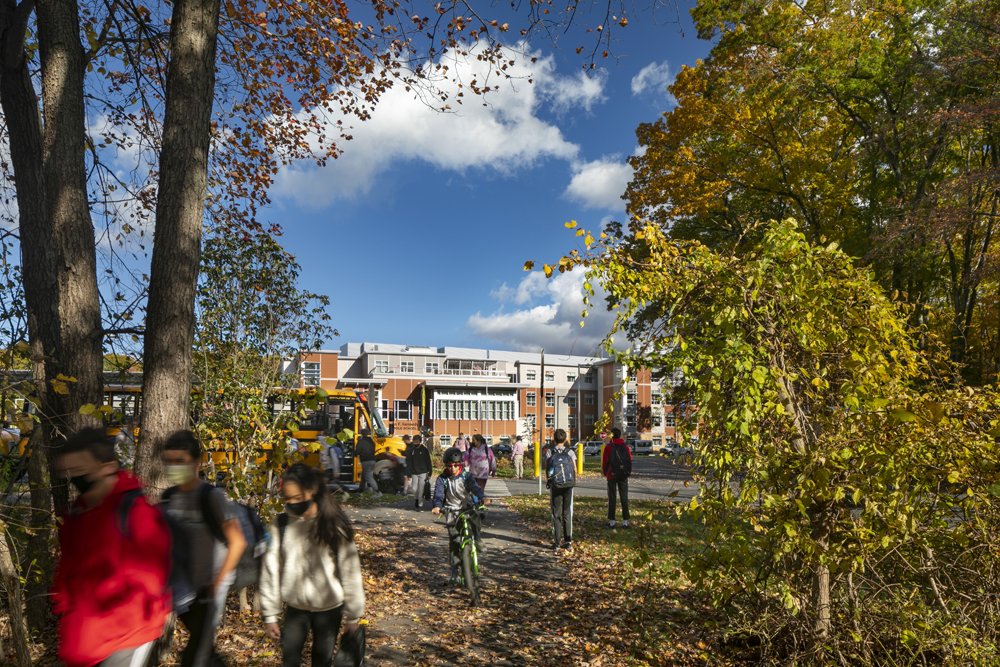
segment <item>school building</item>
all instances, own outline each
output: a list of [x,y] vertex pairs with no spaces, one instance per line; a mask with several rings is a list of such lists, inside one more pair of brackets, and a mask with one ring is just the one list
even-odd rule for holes
[[453,347],[430,347],[366,342],[344,344],[340,349],[303,352],[289,366],[297,372],[302,387],[347,388],[365,391],[391,431],[400,436],[430,430],[439,446],[446,447],[460,434],[482,434],[490,444],[509,442],[519,435],[530,441],[550,442],[556,428],[563,428],[575,442],[596,439],[595,425],[602,411],[608,410],[627,438],[652,440],[654,447],[677,439],[678,420],[691,417],[692,410],[672,403],[673,391],[682,381],[677,373],[654,373],[647,369],[626,370],[614,360],[606,358]]

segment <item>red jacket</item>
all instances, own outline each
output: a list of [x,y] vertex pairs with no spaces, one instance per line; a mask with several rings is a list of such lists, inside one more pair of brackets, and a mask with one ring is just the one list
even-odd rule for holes
[[120,521],[119,505],[125,492],[141,488],[139,480],[129,472],[120,471],[115,489],[97,506],[86,511],[78,499],[69,515],[65,517],[59,531],[61,555],[53,583],[53,610],[59,617],[59,657],[70,667],[92,667],[116,651],[139,646],[159,638],[171,608],[171,598],[167,585],[170,566],[170,533],[163,516],[142,497],[135,498],[127,516],[125,532]]
[[610,464],[610,455],[614,446],[623,446],[630,461],[632,458],[631,450],[625,443],[623,439],[612,439],[610,444],[604,447],[602,458],[602,471],[607,480],[614,481],[614,476]]

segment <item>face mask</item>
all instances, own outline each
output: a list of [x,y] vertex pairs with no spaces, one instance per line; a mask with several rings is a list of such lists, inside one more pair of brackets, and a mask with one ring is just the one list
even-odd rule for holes
[[94,485],[94,481],[90,480],[86,475],[81,475],[77,476],[71,477],[68,480],[77,490],[80,495],[86,494]]
[[307,500],[295,503],[286,503],[285,508],[288,513],[293,516],[301,516],[309,509],[312,503],[312,498]]
[[173,485],[182,485],[192,480],[195,476],[195,471],[192,466],[180,464],[182,465],[166,465],[164,468],[164,475],[168,482]]

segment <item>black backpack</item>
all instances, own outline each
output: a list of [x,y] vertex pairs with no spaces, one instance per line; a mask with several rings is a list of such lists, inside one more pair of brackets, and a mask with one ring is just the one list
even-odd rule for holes
[[[259,515],[255,509],[245,504],[232,501],[247,545],[236,567],[232,590],[238,590],[258,583],[264,555],[267,550],[269,536]],[[215,539],[226,545],[227,541],[223,531],[221,517],[216,516],[215,509],[211,501],[211,492],[218,487],[204,482],[199,488],[199,502],[205,522]],[[171,497],[176,494],[178,487],[171,487],[162,494],[162,504],[168,504]]]
[[[191,581],[190,572],[190,557],[191,551],[187,535],[182,526],[165,511],[163,505],[150,505],[161,513],[171,534],[171,565],[168,581],[172,596],[172,609],[178,615],[186,612],[196,597],[196,591]],[[129,539],[128,520],[131,509],[138,498],[145,498],[142,489],[133,489],[123,493],[117,511],[119,528],[124,538]]]
[[549,459],[547,469],[547,477],[552,487],[558,489],[565,489],[575,487],[575,466],[572,458],[567,450],[560,451],[554,450]]
[[626,445],[612,444],[612,449],[610,457],[610,467],[612,475],[615,480],[620,480],[628,478],[631,474],[632,470],[632,462]]

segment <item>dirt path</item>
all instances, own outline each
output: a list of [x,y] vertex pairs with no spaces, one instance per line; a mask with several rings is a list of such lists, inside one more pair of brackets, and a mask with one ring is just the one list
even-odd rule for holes
[[417,512],[409,501],[394,507],[352,508],[351,515],[357,526],[368,595],[369,653],[374,665],[493,665],[590,664],[586,643],[576,638],[563,638],[560,625],[572,621],[579,609],[559,608],[568,595],[559,592],[559,580],[566,575],[571,559],[544,546],[542,536],[525,526],[519,515],[498,502],[491,503],[484,525],[485,552],[479,557],[482,576],[482,605],[471,609],[464,590],[449,585],[447,532],[440,518],[434,517],[427,509]]

